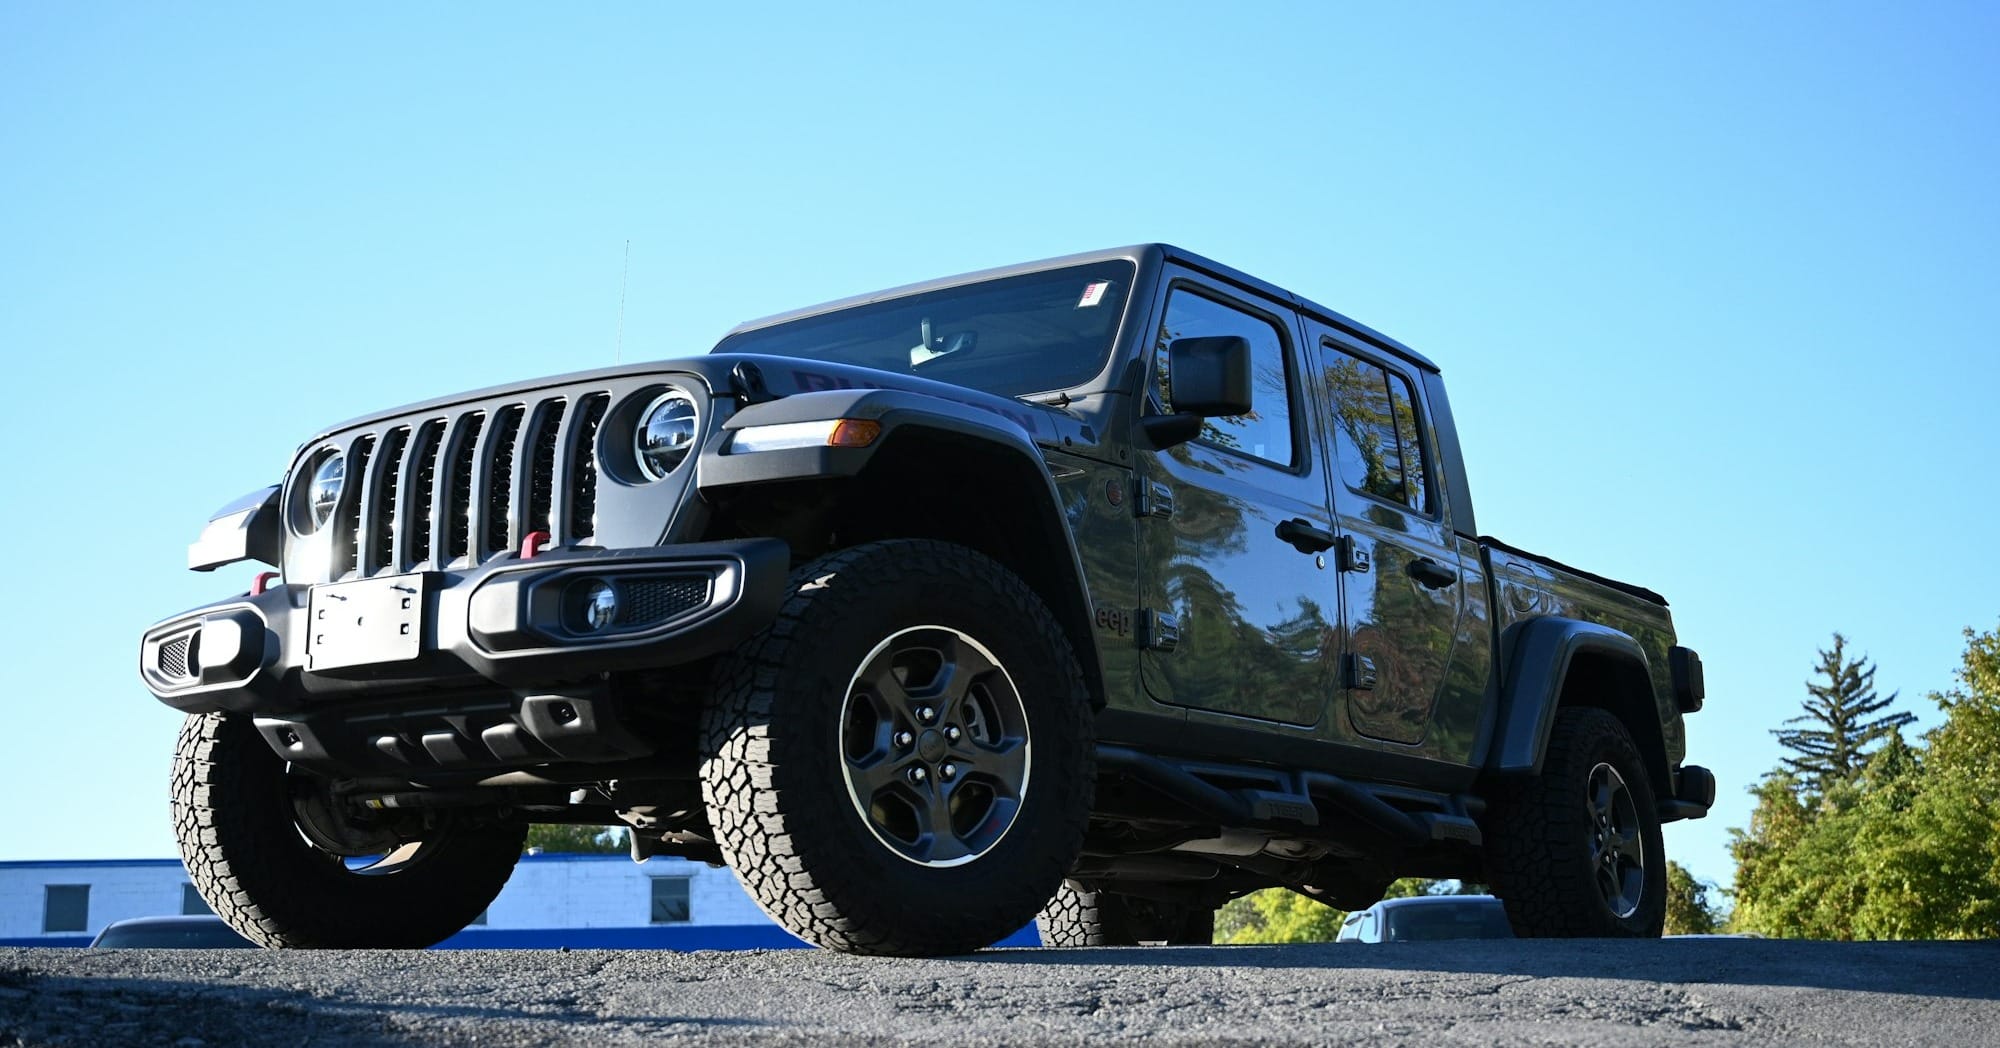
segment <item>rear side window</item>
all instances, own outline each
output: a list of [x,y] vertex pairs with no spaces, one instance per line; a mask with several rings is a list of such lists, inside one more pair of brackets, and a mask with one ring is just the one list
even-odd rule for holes
[[1199,441],[1289,468],[1294,461],[1290,385],[1286,361],[1286,345],[1277,327],[1267,319],[1181,288],[1171,293],[1158,338],[1156,357],[1160,402],[1172,411],[1167,345],[1175,338],[1240,335],[1250,343],[1253,378],[1253,410],[1247,414],[1206,419]]
[[1408,378],[1327,345],[1324,383],[1333,414],[1337,459],[1343,481],[1352,490],[1400,505],[1427,515],[1433,513],[1433,500],[1428,479],[1429,463],[1418,422],[1417,401]]

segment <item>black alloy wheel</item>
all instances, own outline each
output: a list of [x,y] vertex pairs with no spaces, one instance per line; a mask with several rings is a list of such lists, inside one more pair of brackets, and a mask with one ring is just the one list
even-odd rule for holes
[[924,956],[970,952],[999,940],[1031,922],[1081,852],[1095,782],[1090,697],[1068,639],[1041,598],[1012,572],[974,550],[934,540],[887,540],[838,551],[798,569],[775,621],[717,664],[713,696],[703,714],[703,796],[718,845],[748,892],[777,921],[808,942],[851,953]]
[[855,809],[884,847],[923,867],[950,867],[973,861],[990,851],[1013,826],[1030,783],[1031,757],[1028,719],[1015,683],[990,650],[963,631],[946,626],[916,626],[893,633],[866,656],[847,689],[841,713],[844,782]]

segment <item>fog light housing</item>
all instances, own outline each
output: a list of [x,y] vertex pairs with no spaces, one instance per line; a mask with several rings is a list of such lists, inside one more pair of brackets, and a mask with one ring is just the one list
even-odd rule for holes
[[572,626],[583,632],[596,633],[609,628],[616,621],[619,605],[617,588],[604,579],[590,578],[574,583],[569,587]]

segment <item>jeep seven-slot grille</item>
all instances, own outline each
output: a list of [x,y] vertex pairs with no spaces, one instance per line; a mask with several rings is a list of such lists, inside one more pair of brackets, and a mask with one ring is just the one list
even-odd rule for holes
[[344,498],[330,578],[445,568],[478,562],[518,547],[528,532],[550,532],[554,544],[573,545],[593,536],[599,475],[594,444],[611,398],[607,392],[590,392],[577,397],[556,396],[453,417],[402,420],[358,437],[349,448],[349,483],[362,482]]

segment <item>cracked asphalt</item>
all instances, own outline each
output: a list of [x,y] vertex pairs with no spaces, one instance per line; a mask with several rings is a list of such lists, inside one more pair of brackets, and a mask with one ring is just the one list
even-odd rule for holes
[[1077,1044],[1132,1037],[1165,1044],[1541,1044],[1596,1045],[1798,1043],[1873,1045],[2000,1044],[2000,942],[1843,944],[1752,940],[1542,941],[1245,947],[995,951],[940,960],[859,958],[818,951],[715,953],[585,951],[319,952],[0,949],[0,1046],[134,1044],[230,1048],[240,1043],[489,1045],[828,1042],[893,1045]]

